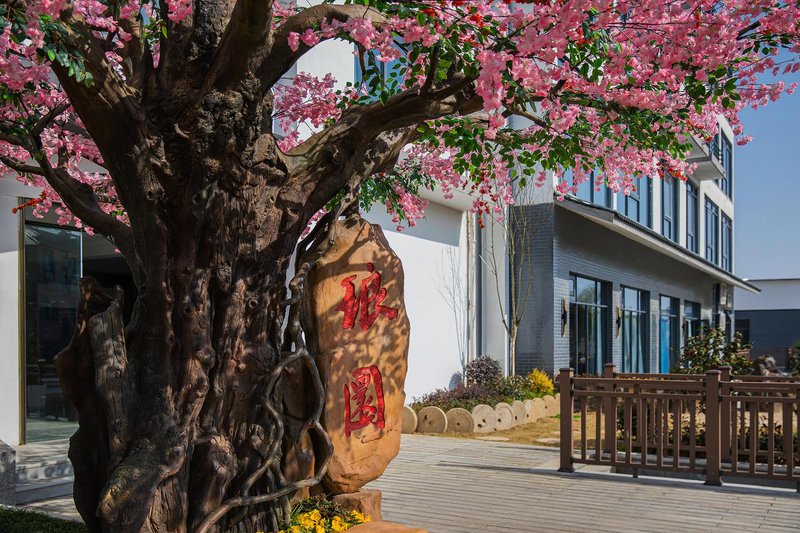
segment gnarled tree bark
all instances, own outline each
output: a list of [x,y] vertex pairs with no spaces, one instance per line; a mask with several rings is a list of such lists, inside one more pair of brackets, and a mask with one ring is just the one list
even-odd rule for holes
[[[287,516],[289,499],[296,490],[318,484],[330,445],[318,422],[323,394],[312,359],[305,349],[298,313],[304,273],[334,236],[320,229],[301,245],[290,297],[286,292],[290,260],[312,215],[345,190],[344,210],[362,179],[391,168],[423,120],[480,109],[469,79],[456,74],[449,80],[393,96],[386,102],[348,108],[337,122],[285,154],[278,149],[271,129],[272,87],[308,48],[289,51],[285,32],[351,16],[379,16],[363,6],[317,6],[284,21],[281,30],[270,30],[272,2],[197,0],[193,17],[177,25],[166,22],[169,38],[162,42],[159,66],[153,67],[149,52],[133,41],[122,48],[124,78],[108,64],[95,36],[73,12],[64,11],[63,47],[81,53],[95,84],[81,84],[56,65],[54,69],[88,133],[96,143],[130,220],[130,227],[102,212],[93,193],[44,157],[35,170],[50,182],[73,213],[117,244],[131,268],[138,291],[130,324],[123,324],[120,312],[123,294],[104,294],[95,281],[83,279],[75,337],[56,360],[65,395],[77,407],[80,428],[71,440],[76,506],[92,532],[276,531]],[[41,138],[19,139],[31,153],[41,153]],[[131,23],[127,30],[135,35],[142,29]]]

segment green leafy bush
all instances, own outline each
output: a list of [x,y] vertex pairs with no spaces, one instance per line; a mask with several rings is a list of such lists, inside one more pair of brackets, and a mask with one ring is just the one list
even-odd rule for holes
[[793,348],[789,350],[787,361],[787,370],[790,375],[795,376],[800,376],[800,350],[797,348]]
[[[494,405],[501,402],[511,403],[517,400],[533,399],[553,393],[553,382],[542,372],[547,381],[542,380],[540,375],[536,380],[521,376],[499,377],[487,383],[474,383],[466,385],[461,385],[452,389],[439,389],[424,395],[411,403],[411,407],[417,410],[427,406],[436,406],[445,411],[457,407],[469,410],[480,404]],[[484,376],[491,374],[487,371]]]
[[466,364],[464,373],[467,386],[491,386],[498,382],[502,376],[502,371],[499,362],[487,356],[481,356]]
[[710,328],[704,330],[702,335],[697,336],[687,339],[673,372],[684,374],[701,374],[725,365],[731,366],[733,375],[745,375],[752,374],[753,365],[748,356],[743,353],[753,345],[743,343],[741,334],[737,332],[729,344],[725,337],[725,333],[720,329]]
[[57,519],[38,512],[10,507],[6,507],[0,506],[0,532],[5,533],[86,533],[87,529],[83,523],[73,521]]
[[534,369],[527,377],[527,379],[530,383],[530,387],[533,392],[542,395],[553,395],[555,392],[555,386],[553,381],[547,373],[538,369]]

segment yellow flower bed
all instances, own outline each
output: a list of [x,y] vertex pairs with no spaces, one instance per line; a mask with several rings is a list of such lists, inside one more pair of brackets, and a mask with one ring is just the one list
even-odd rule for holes
[[[356,525],[370,521],[370,517],[356,510],[348,512],[322,500],[306,500],[297,506],[289,524],[278,533],[340,533]],[[318,504],[320,508],[305,509]]]

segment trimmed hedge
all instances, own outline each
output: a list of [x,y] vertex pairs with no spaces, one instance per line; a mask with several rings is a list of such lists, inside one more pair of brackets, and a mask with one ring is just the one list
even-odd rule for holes
[[87,533],[87,529],[83,523],[73,521],[54,518],[40,512],[12,507],[0,506],[0,532],[5,533]]

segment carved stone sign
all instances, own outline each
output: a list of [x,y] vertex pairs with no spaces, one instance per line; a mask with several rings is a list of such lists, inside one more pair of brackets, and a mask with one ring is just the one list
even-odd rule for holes
[[325,480],[326,489],[338,493],[354,492],[368,482],[380,476],[399,450],[403,416],[404,393],[410,328],[403,299],[404,276],[400,260],[391,249],[381,229],[358,217],[337,222],[335,243],[308,274],[304,318],[308,345],[317,356],[317,364],[326,387],[326,401],[322,422],[332,441],[334,450]]

